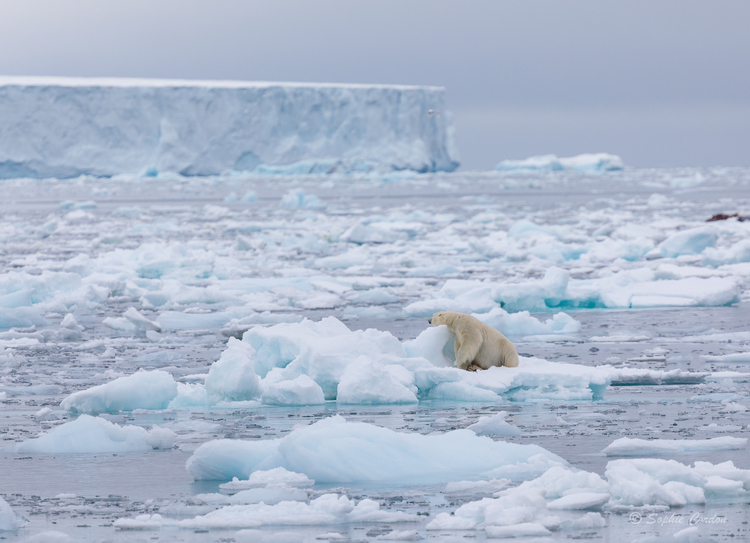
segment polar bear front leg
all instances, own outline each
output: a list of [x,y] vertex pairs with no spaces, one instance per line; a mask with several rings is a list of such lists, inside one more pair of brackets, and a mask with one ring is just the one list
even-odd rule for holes
[[456,366],[461,369],[469,371],[476,371],[476,369],[471,369],[473,362],[477,355],[481,346],[481,334],[477,334],[464,333],[455,334],[454,345],[456,356]]

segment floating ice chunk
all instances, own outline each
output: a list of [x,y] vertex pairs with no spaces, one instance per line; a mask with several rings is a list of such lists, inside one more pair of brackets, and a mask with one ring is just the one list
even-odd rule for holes
[[24,543],[72,543],[74,540],[67,534],[63,532],[51,530],[47,530],[38,533],[24,540]]
[[282,484],[275,484],[264,487],[242,490],[231,496],[223,494],[198,494],[192,499],[195,501],[212,504],[221,505],[238,505],[255,504],[263,502],[268,505],[274,505],[283,501],[306,501],[308,497],[308,493],[304,490],[286,485]]
[[567,158],[561,158],[560,161],[565,169],[590,173],[595,172],[621,170],[624,168],[623,161],[619,156],[605,153],[586,153]]
[[323,391],[321,387],[307,375],[303,374],[294,379],[275,382],[270,378],[274,370],[272,371],[263,382],[263,393],[261,399],[262,403],[269,405],[287,406],[304,405],[318,405],[326,403]]
[[744,239],[736,243],[725,249],[720,249],[708,247],[701,253],[702,257],[702,262],[704,265],[716,267],[729,264],[733,264],[746,262],[750,262],[750,240]]
[[261,393],[260,379],[256,373],[253,361],[255,350],[248,344],[230,337],[225,351],[223,351],[219,360],[211,365],[205,384],[207,393],[218,398],[235,401],[250,400],[260,397]]
[[609,481],[611,498],[614,503],[637,506],[650,505],[683,506],[689,503],[706,503],[703,489],[706,479],[690,468],[673,460],[635,459],[637,460],[617,460],[608,463],[605,475]]
[[128,319],[124,317],[105,317],[101,323],[114,330],[129,332],[134,332],[139,329]]
[[744,448],[747,443],[747,438],[738,438],[726,436],[701,440],[669,440],[663,439],[649,440],[630,438],[619,438],[606,447],[602,452],[608,456],[637,456],[667,454],[679,454],[701,452],[709,452],[725,450],[735,450]]
[[280,205],[282,208],[293,209],[303,208],[316,209],[322,209],[326,207],[326,205],[317,195],[311,194],[306,194],[303,189],[293,189],[288,192],[282,197]]
[[475,423],[467,427],[473,431],[478,435],[512,436],[522,434],[519,428],[506,422],[507,412],[503,411],[491,416],[482,417]]
[[44,407],[34,414],[34,419],[40,422],[45,421],[54,420],[58,420],[59,417],[48,407]]
[[499,163],[494,169],[501,171],[520,172],[549,171],[561,171],[565,170],[590,173],[598,173],[606,171],[622,170],[624,166],[622,160],[619,156],[603,153],[588,153],[566,158],[558,158],[555,154],[534,156],[523,160],[505,160]]
[[416,388],[413,383],[415,376],[402,366],[392,364],[387,365],[364,356],[360,356],[352,363],[348,365],[342,375],[337,388],[336,403],[345,404],[400,404],[417,403]]
[[[554,300],[565,300],[565,294],[569,279],[569,272],[553,266],[548,268],[541,280],[521,283],[501,284],[496,285],[492,291],[492,298],[510,311],[517,311],[527,309],[540,309],[555,305]],[[546,300],[553,301],[550,303]]]
[[389,480],[435,482],[447,482],[462,476],[478,476],[497,467],[523,464],[536,455],[542,455],[550,461],[565,464],[561,458],[535,445],[519,445],[494,441],[486,437],[480,437],[467,430],[458,430],[439,435],[406,434],[364,423],[350,423],[337,415],[304,427],[299,427],[283,438],[258,442],[225,440],[216,440],[201,445],[187,462],[187,469],[195,479],[229,479],[233,477],[246,478],[254,471],[278,467],[304,474],[319,483],[335,483]]
[[150,320],[145,317],[133,307],[129,307],[125,312],[123,316],[133,324],[138,330],[153,330],[159,332],[163,331],[162,330],[161,326],[157,323]]
[[750,470],[742,470],[735,467],[731,461],[714,465],[708,462],[696,462],[693,468],[672,460],[656,459],[626,459],[608,462],[606,472],[613,503],[636,506],[651,505],[683,506],[688,503],[703,503],[714,500],[736,500],[747,501],[750,495],[746,488],[750,488]]
[[272,485],[278,485],[282,484],[294,487],[304,488],[312,486],[315,482],[304,474],[292,472],[281,467],[268,470],[259,470],[254,472],[245,480],[240,480],[235,477],[231,482],[220,484],[220,489],[225,492],[233,492]]
[[694,254],[699,254],[705,249],[715,245],[719,237],[718,231],[715,227],[709,226],[704,226],[679,232],[668,238],[659,246],[662,255],[666,257],[674,258],[681,255]]
[[61,209],[68,210],[92,209],[96,209],[97,205],[95,201],[83,201],[65,200],[59,204]]
[[167,428],[154,427],[151,431],[137,426],[120,426],[101,418],[82,414],[77,420],[55,427],[47,434],[7,447],[7,450],[19,453],[54,454],[139,452],[157,449],[170,449],[173,445],[176,434]]
[[243,195],[241,199],[241,202],[246,203],[252,203],[258,201],[258,197],[257,193],[253,190],[247,190]]
[[526,481],[517,487],[518,491],[535,490],[543,490],[545,498],[554,500],[574,494],[582,493],[602,495],[608,492],[608,485],[598,474],[590,472],[572,470],[559,465],[550,467],[539,476],[532,480]]
[[650,336],[639,334],[615,334],[608,336],[593,336],[589,338],[589,341],[596,343],[619,343],[642,342],[650,340]]
[[71,330],[80,332],[84,329],[77,323],[77,321],[72,313],[68,313],[63,319],[60,325],[61,328],[65,328]]
[[165,409],[177,395],[177,384],[170,373],[159,370],[148,372],[142,370],[129,376],[118,378],[113,381],[71,394],[61,402],[61,407],[66,410],[82,413],[94,414],[110,412],[129,411],[136,409]]
[[27,520],[12,510],[9,504],[0,495],[0,532],[5,531],[15,531],[25,526],[28,522]]
[[381,510],[377,502],[367,499],[356,502],[346,497],[333,494],[325,494],[307,503],[296,501],[283,501],[275,505],[260,504],[244,505],[231,505],[201,516],[179,521],[156,515],[141,515],[133,519],[118,519],[113,523],[116,528],[124,530],[135,530],[156,529],[166,526],[177,527],[185,529],[234,529],[289,525],[293,526],[332,525],[373,522],[380,523],[415,522],[421,520],[419,516],[404,513]]
[[572,335],[581,332],[581,323],[564,312],[557,313],[551,318],[543,322],[536,318],[531,316],[527,310],[511,314],[501,308],[494,308],[488,313],[472,313],[474,317],[496,329],[507,336],[516,338],[540,335]]
[[408,235],[389,229],[379,228],[373,225],[368,225],[361,223],[355,223],[340,236],[340,240],[343,241],[357,244],[374,243],[391,243],[401,239],[407,239]]
[[397,541],[415,541],[423,539],[416,530],[394,530],[393,531],[375,537],[376,540]]
[[612,368],[616,375],[611,384],[622,385],[638,385],[691,384],[702,383],[711,374],[704,372],[683,371],[678,368],[671,370],[653,370],[642,368],[626,368]]
[[485,527],[485,532],[489,538],[506,538],[529,537],[541,537],[551,535],[550,530],[546,528],[543,524],[534,522],[535,523],[521,523],[512,525],[502,526],[489,525]]

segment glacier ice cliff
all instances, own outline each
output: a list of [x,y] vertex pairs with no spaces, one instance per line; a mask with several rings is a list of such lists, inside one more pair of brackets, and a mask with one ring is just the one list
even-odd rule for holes
[[430,171],[453,171],[458,165],[450,113],[445,110],[444,88],[435,87],[174,80],[0,77],[0,178],[31,177],[67,178],[82,175],[110,176],[123,173],[154,175],[161,172],[175,172],[184,175],[212,175],[235,171],[257,171],[263,173],[329,173],[335,171],[403,170]]

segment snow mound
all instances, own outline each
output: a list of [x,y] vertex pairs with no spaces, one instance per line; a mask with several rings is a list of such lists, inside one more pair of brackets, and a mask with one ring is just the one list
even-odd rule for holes
[[535,445],[516,445],[477,436],[469,430],[458,430],[439,435],[404,434],[370,424],[347,422],[342,416],[334,416],[304,427],[299,427],[283,438],[257,442],[229,440],[214,440],[199,446],[185,465],[195,479],[230,480],[234,477],[245,479],[257,470],[268,470],[279,467],[305,475],[319,483],[346,483],[368,481],[384,481],[447,482],[460,477],[478,476],[497,468],[527,464],[532,457],[540,455],[548,462],[567,464],[563,459]]
[[669,454],[676,454],[743,449],[747,443],[747,438],[737,438],[726,436],[701,440],[671,440],[661,439],[649,440],[630,438],[621,438],[614,441],[601,452],[608,456],[635,456]]
[[155,426],[150,430],[131,425],[121,426],[100,418],[82,414],[78,419],[58,426],[42,436],[9,446],[6,450],[19,453],[52,454],[141,452],[156,449],[167,449],[172,448],[176,434],[168,429]]
[[599,173],[607,171],[622,170],[624,166],[622,159],[618,156],[605,153],[588,153],[566,158],[558,158],[555,154],[534,156],[523,160],[505,160],[499,163],[495,169],[500,171],[517,172],[560,171],[571,171],[587,173]]
[[0,77],[0,118],[5,119],[0,130],[0,178],[35,177],[68,178],[86,174],[105,176],[123,173],[155,175],[161,172],[174,172],[184,175],[212,175],[233,170],[265,174],[408,169],[422,172],[455,169],[458,165],[450,113],[444,111],[444,89],[433,87],[174,80]]

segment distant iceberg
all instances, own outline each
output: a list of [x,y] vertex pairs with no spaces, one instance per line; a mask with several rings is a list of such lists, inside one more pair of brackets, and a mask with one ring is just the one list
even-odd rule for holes
[[444,89],[437,87],[174,80],[0,77],[0,178],[70,178],[82,175],[111,176],[119,174],[157,175],[168,171],[187,176],[214,175],[235,171],[256,172],[263,175],[410,170],[421,172],[454,170],[459,165],[453,136],[452,115],[445,110]]
[[522,160],[505,160],[499,163],[495,169],[499,171],[527,172],[546,171],[570,171],[586,173],[599,173],[607,171],[622,170],[624,166],[622,160],[619,156],[605,153],[588,153],[566,158],[559,158],[554,154],[535,156]]

